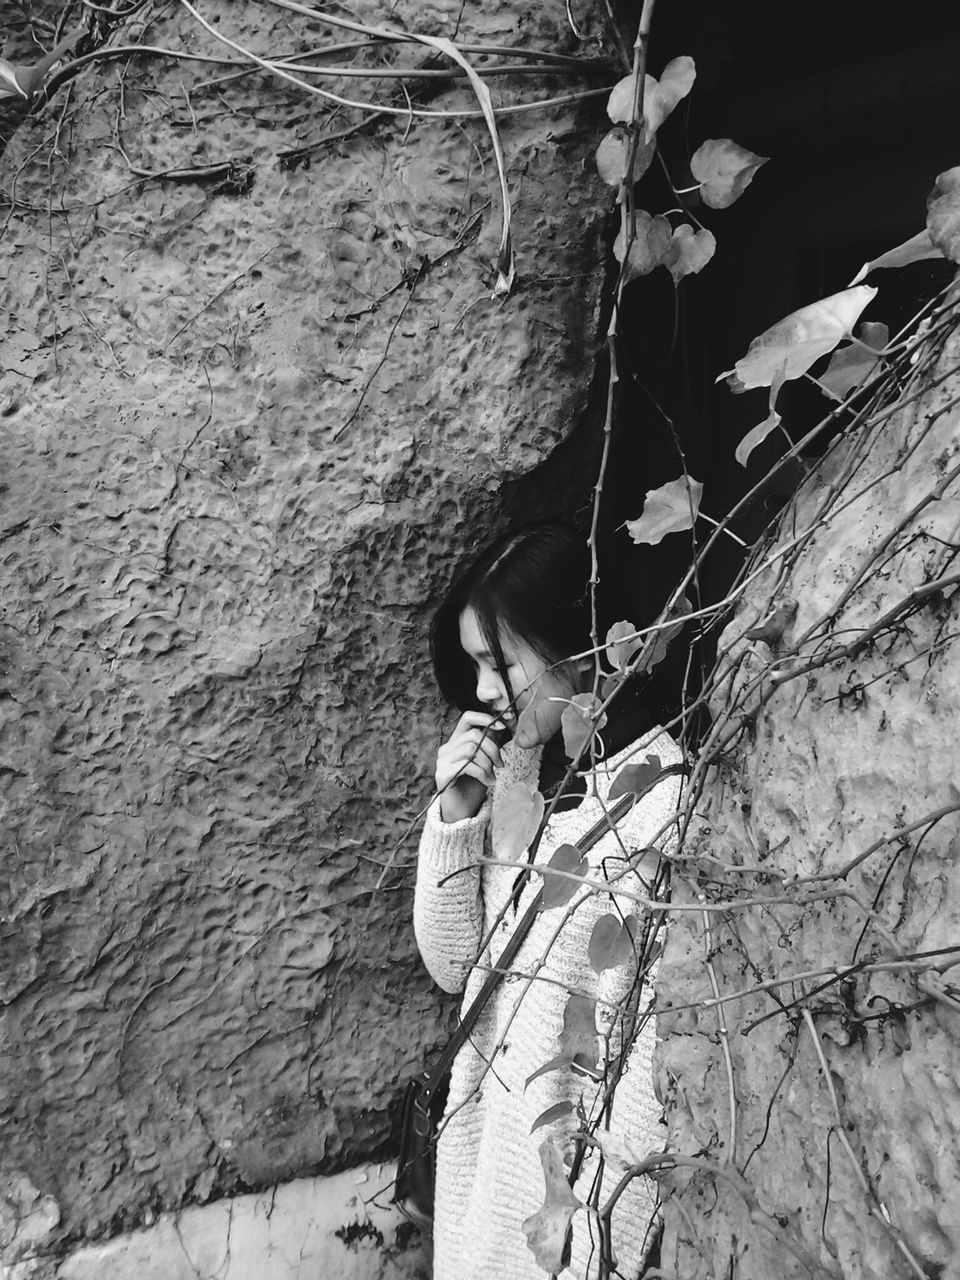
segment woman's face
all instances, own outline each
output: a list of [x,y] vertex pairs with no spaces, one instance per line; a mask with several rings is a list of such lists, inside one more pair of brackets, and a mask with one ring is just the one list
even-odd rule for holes
[[492,713],[501,717],[512,733],[516,732],[518,715],[537,700],[537,716],[524,718],[523,735],[516,737],[519,746],[526,748],[549,741],[560,729],[560,720],[566,703],[579,689],[576,673],[569,663],[551,664],[525,642],[503,627],[499,633],[509,686],[504,681],[482,631],[475,610],[468,605],[460,616],[460,643],[475,670],[477,699]]

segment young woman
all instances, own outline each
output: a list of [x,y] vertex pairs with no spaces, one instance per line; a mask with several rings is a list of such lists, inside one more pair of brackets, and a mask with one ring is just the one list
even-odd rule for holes
[[[484,551],[456,581],[433,620],[432,653],[441,692],[463,713],[436,760],[437,797],[429,809],[420,846],[414,915],[416,938],[426,966],[442,989],[463,993],[463,1009],[469,1006],[543,879],[530,873],[516,899],[517,868],[479,863],[491,855],[490,826],[504,793],[517,782],[539,788],[553,809],[535,853],[536,863],[547,862],[562,844],[573,844],[603,817],[609,788],[624,764],[656,754],[664,767],[681,762],[678,748],[625,690],[572,784],[562,785],[568,764],[560,733],[562,711],[574,694],[593,689],[595,665],[590,649],[589,557],[584,539],[562,526],[542,525],[505,537]],[[587,955],[594,927],[601,915],[635,916],[642,931],[643,917],[628,900],[577,890],[571,902],[541,911],[511,966],[511,975],[500,982],[453,1067],[445,1117],[438,1144],[434,1230],[434,1280],[544,1280],[521,1227],[545,1202],[540,1144],[551,1138],[569,1165],[574,1149],[578,1107],[594,1115],[605,1086],[603,1080],[567,1062],[540,1072],[561,1054],[565,1010],[571,992],[595,1001],[598,1075],[616,1054],[622,1031],[616,1016],[636,980],[636,958],[595,972]],[[650,1072],[654,1029],[648,1020],[634,1042],[614,1099],[609,1128],[640,1157],[663,1148],[663,1130]],[[623,872],[626,857],[667,837],[678,794],[678,778],[670,775],[657,784],[587,855],[591,877]],[[631,1181],[613,1211],[611,1237],[619,1276],[639,1276],[655,1218],[655,1188],[645,1177]],[[579,1209],[573,1218],[570,1275],[578,1280],[598,1274],[598,1232],[587,1211]],[[639,893],[655,877],[659,857],[650,850],[624,883]],[[575,1191],[585,1203],[601,1162],[594,1152],[584,1161]],[[622,1173],[609,1144],[601,1201],[613,1191]],[[545,1112],[560,1103],[556,1119],[532,1127]]]

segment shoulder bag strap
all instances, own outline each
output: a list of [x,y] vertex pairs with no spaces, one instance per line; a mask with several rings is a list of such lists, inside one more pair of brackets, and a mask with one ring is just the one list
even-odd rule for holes
[[[430,1096],[449,1071],[456,1056],[468,1039],[483,1009],[512,963],[541,908],[543,889],[542,884],[533,900],[514,929],[506,946],[440,1056],[426,1081],[425,1092]],[[636,794],[630,793],[619,797],[600,819],[577,841],[575,847],[582,854],[592,848],[632,807],[638,798]]]

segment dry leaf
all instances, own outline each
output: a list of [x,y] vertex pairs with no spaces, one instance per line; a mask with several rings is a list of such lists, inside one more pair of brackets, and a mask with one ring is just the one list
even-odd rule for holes
[[730,206],[737,200],[760,167],[767,162],[768,158],[760,156],[738,145],[729,138],[707,140],[699,146],[691,159],[691,171],[695,179],[700,185],[700,194],[704,203],[713,209],[722,209]]
[[[603,181],[617,188],[625,178],[630,154],[630,135],[626,130],[618,126],[608,132],[600,144],[596,153],[596,162],[599,175]],[[636,148],[631,179],[635,182],[647,171],[655,153],[655,143],[640,139]]]
[[665,257],[665,264],[672,274],[675,284],[688,275],[697,273],[713,258],[716,248],[716,239],[708,229],[702,228],[695,232],[689,224],[683,223],[673,231],[671,241]]
[[869,261],[863,265],[858,273],[850,283],[851,287],[857,285],[873,270],[902,267],[916,261],[942,257],[941,251],[934,245],[930,237],[930,232],[926,228],[907,241],[882,255],[878,259]]
[[[653,216],[643,210],[637,209],[634,214],[635,234],[628,253],[625,274],[626,281],[649,273],[666,261],[671,245],[671,229],[669,221],[661,215]],[[623,262],[625,241],[622,228],[614,243],[614,254],[617,260]]]
[[795,619],[798,609],[798,602],[792,599],[784,599],[779,603],[762,623],[744,632],[744,638],[753,641],[763,641],[772,647],[778,645],[788,627]]
[[785,379],[785,365],[781,365],[774,376],[771,386],[768,401],[768,417],[754,428],[742,439],[735,452],[736,461],[746,468],[751,452],[760,444],[780,425],[782,419],[776,408],[776,400]]
[[523,783],[514,783],[499,796],[492,815],[491,838],[495,857],[517,861],[528,848],[538,829],[544,813],[544,800],[539,791]]
[[667,534],[692,529],[699,509],[703,485],[691,477],[682,476],[655,490],[646,492],[643,513],[638,519],[626,522],[627,530],[635,543],[658,544]]
[[661,759],[657,755],[647,754],[643,765],[627,765],[622,768],[613,781],[607,799],[611,801],[625,794],[641,795],[659,778],[663,771]]
[[[648,138],[652,137],[680,100],[690,92],[696,77],[694,59],[682,54],[666,65],[659,79],[647,74],[644,81],[643,114],[646,133]],[[632,74],[621,79],[612,89],[607,105],[607,113],[612,122],[627,124],[633,121],[636,96],[635,78]]]
[[881,322],[866,322],[859,327],[857,336],[859,340],[836,350],[826,370],[818,379],[820,386],[841,402],[855,388],[865,383],[877,367],[882,349],[886,346],[889,338],[888,326]]
[[540,1145],[540,1154],[545,1180],[545,1198],[541,1209],[523,1222],[522,1228],[538,1266],[551,1275],[561,1271],[569,1263],[572,1219],[582,1204],[572,1192],[563,1165],[559,1149],[553,1139],[547,1139]]
[[636,635],[638,628],[628,621],[624,620],[614,623],[608,630],[605,641],[608,656],[611,663],[617,670],[624,670],[634,655],[643,646],[643,637]]
[[735,392],[771,384],[782,368],[784,379],[795,379],[807,372],[817,359],[833,350],[843,338],[848,336],[863,310],[876,295],[876,287],[860,285],[819,300],[792,313],[751,341],[746,355],[737,362],[734,370],[721,374],[720,378],[727,378]]
[[647,135],[652,137],[681,100],[689,94],[696,78],[696,67],[693,59],[686,55],[679,55],[667,64],[658,80],[649,74],[645,80],[643,112]]
[[563,844],[553,854],[543,871],[542,908],[548,910],[566,904],[582,886],[576,881],[563,876],[550,875],[550,868],[580,876],[586,875],[589,869],[586,857],[572,844]]
[[676,623],[653,633],[653,642],[648,653],[638,668],[638,672],[649,672],[665,657],[670,645],[683,629],[686,617],[692,612],[692,606],[686,597],[682,596],[673,605],[669,607],[658,621],[662,623],[677,619]]
[[588,947],[588,960],[594,971],[600,973],[609,968],[627,963],[634,955],[634,938],[626,923],[614,914],[610,913],[599,918],[594,927]]
[[561,719],[561,726],[565,753],[571,760],[576,759],[597,730],[602,728],[606,722],[605,714],[596,719],[602,703],[593,693],[575,694],[569,704],[564,707]]

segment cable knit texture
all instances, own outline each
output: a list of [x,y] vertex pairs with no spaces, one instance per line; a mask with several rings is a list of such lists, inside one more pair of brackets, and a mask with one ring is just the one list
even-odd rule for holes
[[[614,1005],[628,993],[635,977],[631,963],[596,973],[588,962],[588,946],[596,920],[612,911],[625,915],[642,913],[626,899],[578,891],[570,903],[540,912],[506,978],[500,983],[453,1066],[446,1115],[438,1145],[434,1243],[434,1280],[545,1280],[521,1231],[523,1222],[544,1204],[544,1180],[538,1148],[550,1136],[568,1156],[578,1121],[572,1112],[531,1132],[536,1119],[557,1103],[582,1101],[588,1116],[594,1108],[599,1085],[568,1067],[549,1070],[528,1083],[528,1077],[557,1056],[569,991],[597,999],[598,1050],[602,1055]],[[516,909],[508,905],[517,872],[511,867],[477,866],[477,858],[491,855],[489,832],[492,812],[505,790],[517,782],[537,786],[541,748],[526,752],[509,743],[492,792],[476,817],[444,824],[436,801],[430,808],[421,840],[414,912],[415,933],[425,963],[437,983],[447,991],[464,991],[462,1009],[468,1008],[542,878],[531,875]],[[658,728],[599,766],[588,778],[587,793],[579,807],[552,815],[535,858],[546,863],[561,844],[575,842],[602,817],[609,786],[625,762],[642,763],[646,754],[657,755],[664,766],[681,762],[681,753],[667,734]],[[653,1091],[651,1064],[655,1032],[650,1019],[635,1041],[615,1099],[610,1128],[641,1156],[664,1145],[661,1110]],[[668,824],[677,807],[679,778],[663,778],[587,855],[593,877],[622,868],[624,853],[670,842]],[[646,1178],[632,1180],[613,1214],[613,1244],[619,1274],[631,1280],[640,1273],[655,1208],[655,1190]],[[594,1228],[583,1209],[574,1216],[571,1263],[562,1280],[587,1280],[597,1274]],[[575,1190],[584,1202],[597,1171],[597,1160],[587,1159]],[[652,854],[625,884],[643,893],[642,877],[654,874],[657,858]],[[604,1195],[615,1187],[624,1166],[608,1159],[603,1180]]]

